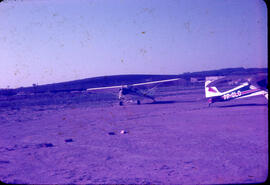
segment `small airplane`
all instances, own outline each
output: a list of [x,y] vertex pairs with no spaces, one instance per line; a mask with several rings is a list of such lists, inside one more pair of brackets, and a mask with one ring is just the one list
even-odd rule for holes
[[[128,102],[126,95],[130,95],[134,97],[145,98],[150,99],[154,102],[156,102],[155,98],[152,94],[155,89],[160,85],[166,83],[172,82],[180,80],[180,78],[174,78],[176,79],[171,79],[155,81],[141,83],[125,85],[111,86],[106,87],[88,88],[87,91],[105,90],[108,89],[119,89],[118,96],[119,101],[119,105],[122,106],[124,102]],[[141,104],[140,100],[138,99],[137,98],[137,103],[138,105]],[[131,101],[132,103],[132,100],[128,100]]]
[[[220,102],[227,101],[235,99],[245,98],[255,96],[261,95],[265,96],[266,99],[268,99],[268,91],[267,76],[265,75],[258,75],[256,76],[242,77],[242,78],[238,76],[232,76],[226,77],[212,81],[210,80],[206,80],[205,83],[205,95],[208,99],[209,107],[212,103],[216,102]],[[225,84],[223,83],[227,83],[231,85],[239,85],[229,90],[222,92],[219,91],[216,86],[219,84]]]

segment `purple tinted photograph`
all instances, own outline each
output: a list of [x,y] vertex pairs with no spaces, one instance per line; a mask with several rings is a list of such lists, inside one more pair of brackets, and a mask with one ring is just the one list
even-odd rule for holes
[[267,4],[262,0],[64,0],[0,0],[0,7],[0,181],[9,184],[250,184],[266,182],[268,177],[268,87]]

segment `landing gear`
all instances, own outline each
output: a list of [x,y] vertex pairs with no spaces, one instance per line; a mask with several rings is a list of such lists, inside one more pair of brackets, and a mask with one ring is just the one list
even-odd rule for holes
[[137,100],[137,105],[140,105],[141,104],[140,100]]
[[212,103],[212,99],[210,99],[212,98],[208,99],[208,106],[209,108]]
[[121,100],[119,103],[120,106],[123,106],[123,102]]

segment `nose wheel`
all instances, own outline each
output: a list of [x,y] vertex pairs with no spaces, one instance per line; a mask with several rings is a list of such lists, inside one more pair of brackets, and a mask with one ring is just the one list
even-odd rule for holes
[[137,100],[137,105],[140,105],[141,104],[140,100]]

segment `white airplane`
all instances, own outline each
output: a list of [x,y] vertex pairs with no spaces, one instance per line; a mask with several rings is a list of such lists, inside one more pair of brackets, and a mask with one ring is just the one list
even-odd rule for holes
[[[172,82],[180,80],[180,78],[174,78],[176,79],[171,79],[156,81],[147,82],[134,84],[124,85],[112,86],[102,87],[92,88],[88,88],[87,91],[105,90],[108,89],[119,89],[118,97],[119,101],[119,105],[122,106],[124,102],[126,102],[128,101],[126,97],[126,95],[136,96],[137,97],[151,99],[154,103],[155,101],[155,97],[152,95],[151,95],[155,89],[156,88],[160,85],[166,83]],[[137,103],[138,105],[141,103],[139,99],[137,99]]]
[[[263,75],[259,75],[255,76],[243,77],[242,78],[238,76],[225,77],[217,80],[211,81],[209,80],[205,81],[205,95],[208,100],[209,105],[215,102],[220,102],[249,97],[254,96],[263,95],[267,100],[268,98],[268,91],[267,76]],[[237,84],[238,86],[229,90],[222,92],[219,91],[216,87],[217,84],[227,83],[230,82],[230,84]]]

